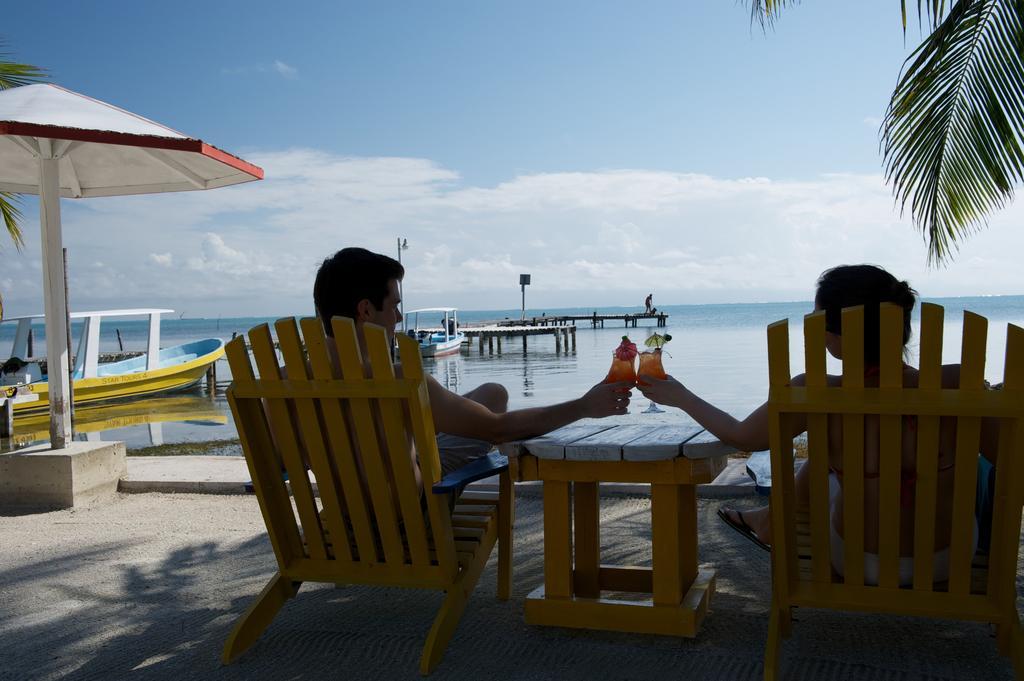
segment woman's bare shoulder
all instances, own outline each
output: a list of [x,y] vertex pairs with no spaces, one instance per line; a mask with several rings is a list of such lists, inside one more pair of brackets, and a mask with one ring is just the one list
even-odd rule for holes
[[961,368],[961,364],[948,364],[942,366],[942,384],[944,388],[957,388],[959,384]]
[[[791,378],[791,385],[795,387],[802,387],[806,386],[806,374],[799,374]],[[826,375],[826,385],[833,387],[840,386],[842,381],[841,376],[830,375]]]
[[[961,364],[947,364],[941,366],[941,379],[942,387],[947,389],[959,387]],[[909,387],[917,387],[920,374],[919,369],[908,366],[905,369],[905,377],[906,375],[905,385]]]

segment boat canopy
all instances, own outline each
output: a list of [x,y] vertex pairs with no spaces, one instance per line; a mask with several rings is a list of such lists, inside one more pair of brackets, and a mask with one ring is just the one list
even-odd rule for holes
[[421,308],[407,311],[405,314],[412,314],[424,312],[455,312],[459,308],[449,307],[429,307],[427,308]]
[[[168,314],[175,311],[171,309],[143,308],[136,309],[121,309],[101,311],[71,312],[69,316],[73,319],[92,317],[107,317],[140,316],[154,314]],[[24,320],[42,319],[46,318],[44,314],[36,314],[17,317],[7,317],[0,319],[0,323],[5,323]]]
[[[159,367],[160,331],[160,315],[174,312],[170,309],[148,308],[74,312],[70,313],[71,319],[85,319],[84,324],[75,355],[75,362],[72,371],[75,376],[93,378],[98,376],[99,367],[100,325],[103,318],[139,316],[149,316],[149,329],[146,354],[147,370],[153,370]],[[32,320],[45,318],[45,315],[39,314],[2,319],[0,323],[18,322],[10,356],[27,359],[28,338]]]

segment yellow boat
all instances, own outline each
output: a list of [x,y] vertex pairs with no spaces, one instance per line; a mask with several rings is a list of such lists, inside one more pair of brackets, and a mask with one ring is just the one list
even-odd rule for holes
[[[173,311],[164,309],[129,309],[71,313],[71,319],[84,319],[72,374],[74,405],[78,405],[157,394],[187,388],[202,380],[211,364],[224,355],[223,341],[214,337],[160,349],[160,315]],[[148,316],[149,320],[147,351],[139,356],[116,362],[99,364],[100,324],[106,317]],[[48,410],[48,384],[37,363],[31,361],[15,370],[0,374],[0,388],[13,403],[15,415]],[[3,324],[18,322],[10,357],[25,358],[32,319],[43,319],[42,314],[2,320]]]

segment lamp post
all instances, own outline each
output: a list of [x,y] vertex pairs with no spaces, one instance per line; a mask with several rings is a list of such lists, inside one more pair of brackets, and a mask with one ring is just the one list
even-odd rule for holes
[[520,284],[522,292],[522,305],[521,320],[525,320],[525,287],[531,283],[531,274],[520,274]]
[[[404,297],[402,289],[402,280],[399,280],[400,302],[400,312],[402,316],[402,330],[404,334],[407,330],[404,312]],[[408,249],[407,239],[403,239],[402,237],[397,237],[397,251],[399,265],[402,261],[402,251]]]

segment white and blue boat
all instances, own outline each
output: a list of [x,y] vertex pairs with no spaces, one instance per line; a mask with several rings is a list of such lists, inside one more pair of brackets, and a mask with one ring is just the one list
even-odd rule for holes
[[[405,318],[413,320],[411,326],[406,333],[419,341],[421,357],[435,357],[458,353],[462,344],[466,337],[458,329],[457,308],[445,307],[435,307],[409,310]],[[420,317],[422,313],[423,321],[421,326]]]

